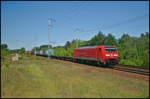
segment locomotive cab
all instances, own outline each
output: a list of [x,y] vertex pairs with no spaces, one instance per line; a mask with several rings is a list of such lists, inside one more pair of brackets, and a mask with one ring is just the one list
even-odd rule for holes
[[111,46],[105,46],[104,49],[105,62],[107,62],[104,64],[112,64],[110,65],[118,64],[118,51],[115,47]]

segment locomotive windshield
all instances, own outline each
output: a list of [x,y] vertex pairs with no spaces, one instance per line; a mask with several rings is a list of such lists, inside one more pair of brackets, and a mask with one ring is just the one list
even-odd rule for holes
[[105,51],[110,52],[116,52],[118,50],[116,48],[112,47],[105,47]]

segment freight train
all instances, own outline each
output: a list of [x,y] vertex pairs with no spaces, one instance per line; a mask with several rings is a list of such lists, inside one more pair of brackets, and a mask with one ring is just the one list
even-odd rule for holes
[[54,54],[54,53],[53,49],[44,49],[42,50],[30,51],[25,52],[28,54],[42,56],[49,56]]
[[44,49],[46,50],[35,51],[34,54],[42,56],[49,56],[54,54],[54,53],[53,49]]
[[74,52],[72,57],[68,56],[55,56],[53,50],[45,51],[45,54],[44,51],[41,50],[40,52],[36,53],[34,53],[34,54],[42,56],[49,56],[50,54],[51,58],[61,59],[64,60],[68,60],[76,62],[90,62],[95,63],[99,65],[114,65],[118,64],[119,53],[116,47],[114,46],[100,45],[97,45],[93,46],[85,46],[77,48],[74,49]]

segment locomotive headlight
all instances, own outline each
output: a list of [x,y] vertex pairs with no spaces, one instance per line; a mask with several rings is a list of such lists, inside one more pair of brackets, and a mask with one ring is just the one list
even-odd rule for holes
[[114,54],[114,56],[119,56],[116,54]]
[[110,54],[106,54],[106,56],[110,56]]

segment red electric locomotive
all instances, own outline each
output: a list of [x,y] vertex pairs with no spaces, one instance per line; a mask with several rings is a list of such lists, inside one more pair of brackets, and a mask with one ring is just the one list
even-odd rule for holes
[[30,54],[34,54],[33,51],[28,51],[25,53]]
[[86,46],[78,48],[75,48],[74,51],[74,57],[78,60],[94,61],[98,63],[98,64],[102,64],[107,65],[105,64],[109,65],[109,64],[113,65],[118,64],[118,52],[116,47],[114,46],[109,46],[101,45],[103,46],[99,45],[101,46]]

